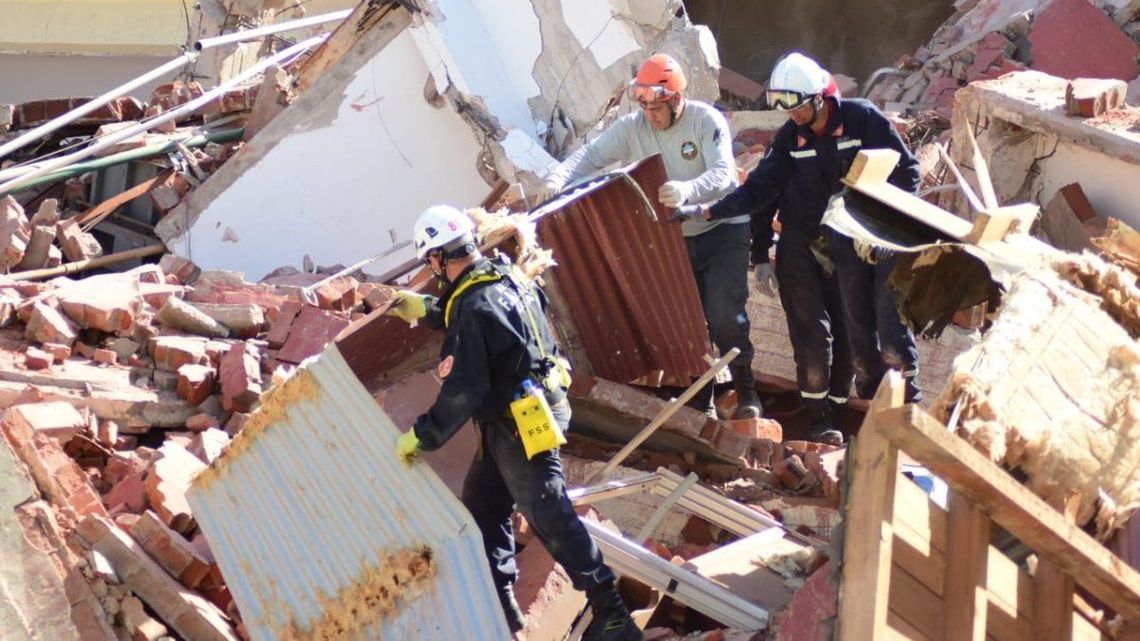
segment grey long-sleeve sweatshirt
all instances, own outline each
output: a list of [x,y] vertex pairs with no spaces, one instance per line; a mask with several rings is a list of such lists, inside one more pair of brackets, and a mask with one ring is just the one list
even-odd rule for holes
[[[640,110],[619,118],[598,137],[578,150],[559,165],[548,177],[565,186],[617,163],[631,163],[657,153],[662,154],[668,179],[689,182],[695,189],[686,204],[702,204],[714,202],[735,189],[738,184],[736,166],[733,158],[731,137],[726,118],[711,105],[687,99],[680,118],[665,131],[655,131]],[[713,221],[684,221],[681,232],[686,236],[695,236],[724,223],[747,223],[750,217],[744,215]],[[650,198],[656,198],[656,194],[648,194]]]

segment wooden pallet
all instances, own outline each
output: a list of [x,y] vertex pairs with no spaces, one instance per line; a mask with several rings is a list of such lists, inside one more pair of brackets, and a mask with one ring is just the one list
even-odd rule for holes
[[[897,639],[940,641],[1074,641],[1133,638],[1126,632],[1115,636],[1073,588],[1078,585],[1124,618],[1126,630],[1140,621],[1140,575],[1008,474],[915,405],[904,405],[902,379],[893,371],[879,389],[848,457],[848,488],[837,638],[842,641]],[[933,503],[918,486],[898,473],[899,451],[928,468],[952,489],[946,510]],[[1039,560],[1034,575],[990,544],[999,526],[1033,550]]]

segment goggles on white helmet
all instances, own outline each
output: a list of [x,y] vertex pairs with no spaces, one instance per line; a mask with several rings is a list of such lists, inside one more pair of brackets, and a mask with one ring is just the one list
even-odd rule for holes
[[443,205],[436,205],[425,210],[416,221],[413,235],[417,258],[422,261],[435,251],[445,251],[454,245],[460,248],[467,244],[474,245],[474,225],[470,218],[454,207]]
[[814,98],[814,94],[808,94],[795,91],[777,90],[765,91],[766,99],[769,107],[776,110],[785,111],[796,109]]

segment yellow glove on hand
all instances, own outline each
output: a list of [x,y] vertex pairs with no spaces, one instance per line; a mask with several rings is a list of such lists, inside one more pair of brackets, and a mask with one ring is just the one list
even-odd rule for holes
[[417,324],[418,320],[425,317],[427,313],[427,296],[406,290],[398,290],[395,294],[395,300],[385,313],[385,315],[396,317],[403,320],[413,327]]
[[401,434],[396,440],[396,452],[398,457],[404,462],[410,464],[414,462],[418,455],[420,442],[413,429],[411,429]]

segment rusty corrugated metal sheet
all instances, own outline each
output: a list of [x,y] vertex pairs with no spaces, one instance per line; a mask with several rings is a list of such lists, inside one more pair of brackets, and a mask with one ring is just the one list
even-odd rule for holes
[[[553,209],[543,213],[538,222],[539,243],[551,250],[558,265],[544,274],[560,290],[595,375],[625,384],[657,370],[676,377],[695,377],[707,369],[701,357],[709,350],[707,329],[679,224],[668,223],[663,209],[657,213],[657,221],[651,219],[644,199],[623,177],[612,176],[578,195],[557,203]],[[665,181],[665,171],[660,156],[652,156],[625,170],[654,202],[658,187]]]
[[468,511],[425,462],[409,466],[397,459],[392,445],[400,431],[363,387],[335,346],[329,346],[320,356],[307,361],[297,372],[265,394],[261,405],[218,460],[196,477],[187,496],[254,641],[317,639],[390,639],[499,641],[510,637],[492,583],[481,536]]

